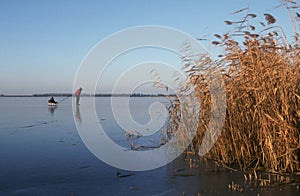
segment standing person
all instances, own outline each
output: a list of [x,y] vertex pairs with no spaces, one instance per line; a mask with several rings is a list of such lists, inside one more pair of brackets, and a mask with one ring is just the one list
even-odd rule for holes
[[80,95],[82,91],[82,88],[81,87],[75,91],[76,100],[76,104],[79,105]]

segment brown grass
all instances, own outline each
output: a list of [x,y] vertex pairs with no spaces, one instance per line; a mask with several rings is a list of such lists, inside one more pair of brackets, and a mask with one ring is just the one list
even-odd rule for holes
[[[224,21],[228,25],[234,25],[232,32],[221,35],[215,34],[216,40],[211,43],[223,48],[223,54],[218,56],[222,58],[217,62],[217,66],[222,68],[226,91],[227,101],[226,118],[221,135],[213,147],[204,157],[225,165],[243,170],[249,169],[269,171],[286,172],[300,171],[300,52],[300,48],[297,29],[297,4],[290,1],[283,1],[282,5],[286,6],[292,20],[294,35],[293,43],[289,43],[281,27],[276,26],[276,18],[269,13],[263,14],[264,22],[258,21],[262,25],[258,28],[250,23],[257,19],[256,15],[249,13],[236,25],[230,21]],[[189,149],[196,155],[206,132],[210,119],[211,101],[209,89],[200,70],[207,66],[209,61],[207,57],[201,56],[197,62],[184,62],[190,76],[187,85],[196,87],[199,96],[200,110],[197,134]],[[178,122],[178,107],[173,106],[170,110],[172,128]],[[196,122],[191,120],[185,122],[187,127]]]

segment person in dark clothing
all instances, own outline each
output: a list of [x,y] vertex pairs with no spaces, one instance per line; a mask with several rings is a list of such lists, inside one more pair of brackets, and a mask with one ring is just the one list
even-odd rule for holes
[[48,98],[48,106],[56,106],[58,104],[57,100],[56,102],[52,96],[49,100]]

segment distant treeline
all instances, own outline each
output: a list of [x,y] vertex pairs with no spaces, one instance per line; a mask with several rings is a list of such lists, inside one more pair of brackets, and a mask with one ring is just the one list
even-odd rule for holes
[[[144,94],[140,93],[128,94],[113,94],[107,93],[109,94],[83,94],[80,96],[87,97],[162,97],[171,96],[175,96],[177,95],[171,94]],[[74,95],[70,93],[44,93],[42,94],[24,95],[9,95],[1,94],[0,96],[3,97],[53,97],[69,97]]]

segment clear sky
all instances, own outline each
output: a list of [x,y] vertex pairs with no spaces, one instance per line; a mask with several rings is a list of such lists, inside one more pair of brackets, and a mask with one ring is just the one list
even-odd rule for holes
[[[47,0],[43,1],[37,0],[0,0],[0,94],[27,94],[53,92],[71,92],[75,76],[80,64],[91,48],[99,42],[114,33],[126,28],[142,25],[163,25],[178,29],[187,33],[196,38],[209,34],[212,38],[214,33],[225,33],[229,28],[225,25],[224,20],[230,20],[235,17],[231,13],[250,5],[250,12],[256,13],[263,21],[263,13],[273,13],[283,27],[288,21],[284,9],[272,10],[271,8],[278,5],[280,1],[242,0],[211,1],[199,0],[110,0],[93,1],[65,0]],[[109,76],[105,82],[109,84]],[[118,65],[112,69],[118,69]]]

